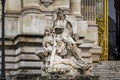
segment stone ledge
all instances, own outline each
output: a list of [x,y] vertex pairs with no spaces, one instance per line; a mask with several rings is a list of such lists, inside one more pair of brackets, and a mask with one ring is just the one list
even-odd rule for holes
[[5,13],[5,17],[8,18],[19,18],[20,15],[20,11],[11,10],[7,10]]
[[[18,47],[25,46],[42,46],[42,41],[43,35],[35,35],[21,34],[23,35],[18,35],[13,38],[5,38],[5,48],[8,49],[13,49],[14,50],[18,48]],[[1,43],[1,38],[0,37],[0,41]],[[1,47],[1,44],[0,45]],[[1,49],[1,48],[0,47],[0,49]]]
[[37,78],[42,75],[38,73],[34,74],[18,74],[7,76],[9,77],[13,80],[33,80],[34,77],[35,80],[39,80]]
[[15,36],[13,40],[14,42],[17,38],[22,37],[26,37],[35,38],[35,37],[39,38],[43,38],[44,36],[40,34],[41,35],[29,34],[20,34],[16,36]]
[[[49,76],[45,77],[40,75],[42,74],[16,74],[18,75],[14,75],[10,76],[14,79],[12,80],[33,80],[34,77],[34,80],[96,80],[100,80],[100,77],[98,76],[78,76],[74,78],[72,78],[69,76],[62,78],[58,76],[60,75],[56,76],[58,75],[48,77]],[[49,78],[51,77],[51,79]]]
[[100,60],[100,55],[102,52],[102,48],[97,46],[95,47],[94,47],[90,49],[90,53],[92,54],[92,58],[93,62],[99,62]]
[[26,36],[22,37],[19,37],[15,39],[14,38],[14,43],[15,45],[21,42],[40,42],[38,43],[42,42],[42,38],[40,37],[31,37],[33,36],[29,37],[24,37]]
[[70,77],[72,76],[67,76],[62,78],[62,77],[58,75],[53,75],[55,76],[51,76],[51,79],[48,78],[50,77],[40,77],[39,80],[96,80],[100,80],[100,77],[98,76],[83,76],[85,75],[81,76],[78,76],[74,78]]
[[34,54],[37,48],[38,48],[40,47],[35,47],[31,46],[33,47],[29,46],[31,47],[27,46],[23,46],[25,47],[21,47],[16,50],[15,54],[18,55],[22,53],[23,54],[30,54],[28,53],[33,54]]

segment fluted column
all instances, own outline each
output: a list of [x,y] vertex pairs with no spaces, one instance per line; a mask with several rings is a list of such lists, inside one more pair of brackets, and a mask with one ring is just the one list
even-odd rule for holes
[[81,0],[81,5],[82,5],[81,9],[82,15],[84,20],[91,21],[95,21],[95,20],[96,16],[95,18],[96,14],[95,16],[96,12],[96,8],[95,10],[96,6],[96,0]]

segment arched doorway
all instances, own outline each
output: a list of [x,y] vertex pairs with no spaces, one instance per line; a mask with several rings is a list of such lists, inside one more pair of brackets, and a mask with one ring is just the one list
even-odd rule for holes
[[115,16],[116,23],[116,27],[115,25],[116,31],[115,30],[116,33],[116,60],[120,60],[120,0],[114,0],[115,13],[116,17]]

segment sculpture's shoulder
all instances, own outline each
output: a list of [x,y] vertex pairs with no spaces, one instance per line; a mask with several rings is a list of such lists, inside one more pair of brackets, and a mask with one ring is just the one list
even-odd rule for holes
[[70,27],[72,27],[72,23],[70,21],[66,20],[67,21],[66,24]]

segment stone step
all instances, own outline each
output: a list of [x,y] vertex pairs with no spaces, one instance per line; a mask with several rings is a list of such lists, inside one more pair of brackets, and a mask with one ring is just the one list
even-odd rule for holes
[[78,76],[74,78],[67,76],[69,77],[64,77],[54,76],[50,76],[52,77],[47,78],[49,77],[41,77],[37,80],[99,80],[101,79],[97,76]]
[[[107,62],[103,62],[103,63],[102,62],[97,64],[93,64],[93,69],[101,69],[101,68],[106,69],[107,68],[107,69],[111,69],[111,68],[120,68],[120,63],[117,63],[115,62],[113,63],[113,62],[112,63],[108,61]],[[108,62],[108,63],[107,62]]]
[[110,74],[95,74],[95,76],[101,76],[99,77],[105,76],[109,77],[110,76],[115,77],[119,77],[120,75]]
[[107,66],[101,65],[96,65],[98,66],[93,66],[94,69],[105,68],[111,68],[116,67],[120,67],[120,65],[111,65],[113,66],[105,65]]
[[109,70],[105,69],[95,69],[90,72],[93,72],[98,73],[96,72],[101,73],[117,73],[115,74],[119,73],[120,75],[120,69],[115,69],[111,70],[107,69]]
[[92,73],[93,71],[95,76],[100,76],[100,79],[103,80],[120,80],[120,61],[101,61],[101,62],[93,64],[93,68]]
[[120,76],[113,75],[111,76],[101,76],[101,78],[107,78],[105,77],[110,78],[120,78]]
[[113,64],[120,65],[120,61],[99,61],[101,62],[95,64],[100,65],[109,65]]
[[116,76],[120,77],[120,72],[119,74],[115,73],[95,73],[96,76],[114,76],[112,77]]
[[107,72],[111,73],[112,72],[116,73],[120,73],[120,68],[93,68],[93,70],[91,71],[96,72]]
[[120,80],[120,77],[100,77],[100,80]]
[[96,68],[107,68],[116,67],[120,67],[120,65],[114,64],[110,64],[112,65],[97,65],[93,67]]
[[105,66],[109,65],[111,66],[114,65],[120,65],[120,61],[102,61],[98,64],[103,65],[107,65]]
[[120,80],[120,78],[110,78],[112,79],[108,78],[102,78],[99,80]]

